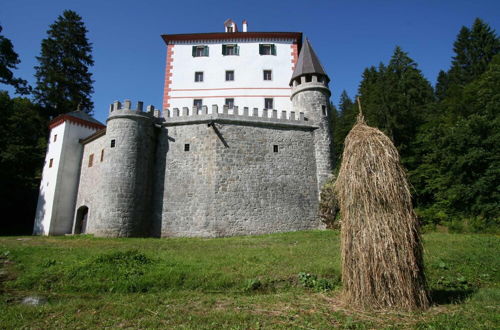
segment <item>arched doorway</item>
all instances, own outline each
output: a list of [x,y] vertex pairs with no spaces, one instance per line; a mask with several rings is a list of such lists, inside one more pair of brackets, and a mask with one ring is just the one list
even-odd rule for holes
[[87,222],[88,211],[88,207],[86,206],[81,206],[77,211],[75,227],[74,234],[85,234],[86,230]]

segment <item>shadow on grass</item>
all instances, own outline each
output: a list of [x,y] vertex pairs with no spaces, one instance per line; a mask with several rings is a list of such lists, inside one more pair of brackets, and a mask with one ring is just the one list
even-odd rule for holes
[[432,303],[438,305],[449,304],[460,303],[462,302],[476,292],[476,289],[432,289],[430,293]]

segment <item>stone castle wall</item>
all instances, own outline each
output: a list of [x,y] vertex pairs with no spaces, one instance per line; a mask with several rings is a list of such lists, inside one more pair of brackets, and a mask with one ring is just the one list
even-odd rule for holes
[[[155,203],[157,223],[161,222],[160,236],[192,236],[213,237],[258,234],[317,228],[322,227],[317,218],[318,198],[314,156],[312,126],[305,122],[244,117],[222,114],[218,116],[180,117],[165,123],[166,127],[160,138],[158,155],[162,158],[163,165],[156,168],[157,173],[165,169],[164,175],[158,179],[156,192],[162,193],[161,201]],[[185,150],[189,143],[189,151]]]
[[[314,147],[316,126],[305,118],[303,113],[268,111],[259,112],[254,109],[234,109],[231,114],[227,108],[212,107],[212,113],[208,113],[207,108],[174,110],[168,118],[156,118],[151,114],[129,109],[118,108],[111,112],[106,133],[85,145],[84,157],[77,208],[83,205],[89,206],[88,233],[110,237],[145,236],[186,236],[213,237],[260,234],[320,228],[324,227],[317,216],[318,200],[316,154]],[[94,153],[94,167],[88,168],[86,162],[90,153]],[[104,161],[100,163],[99,155],[104,149]],[[116,144],[111,148],[112,139]]]

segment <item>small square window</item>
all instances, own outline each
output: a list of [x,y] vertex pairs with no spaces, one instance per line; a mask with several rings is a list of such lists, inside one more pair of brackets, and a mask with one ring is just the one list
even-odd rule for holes
[[102,149],[101,152],[100,161],[103,162],[104,156],[104,149]]
[[203,105],[203,100],[201,99],[194,99],[193,102],[193,106],[197,108],[197,109],[201,109]]
[[226,81],[234,81],[234,72],[233,70],[229,70],[227,71],[226,72],[225,77]]
[[263,79],[268,81],[272,80],[272,70],[264,70],[263,73]]
[[111,142],[110,147],[113,148],[115,147],[115,139],[112,139]]
[[204,78],[203,80],[204,77],[203,72],[195,72],[195,82],[203,82]]
[[53,159],[50,159],[49,162],[49,168],[52,168],[53,164]]
[[233,109],[234,107],[234,98],[226,98],[225,101],[225,105],[227,105],[228,109]]
[[53,142],[56,142],[57,138],[57,134],[55,134],[53,140]]
[[264,99],[265,103],[264,101],[265,105],[264,103],[264,109],[274,109],[273,98],[266,98]]
[[90,154],[89,157],[88,167],[92,167],[93,166],[94,154]]
[[278,145],[274,145],[273,147],[273,151],[274,153],[278,153],[279,148]]
[[184,147],[184,151],[187,151],[185,152],[190,151],[190,144],[185,144]]

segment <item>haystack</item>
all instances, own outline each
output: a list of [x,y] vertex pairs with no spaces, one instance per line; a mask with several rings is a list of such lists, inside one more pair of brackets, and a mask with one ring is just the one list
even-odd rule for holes
[[361,113],[356,123],[346,138],[341,167],[335,185],[335,191],[339,200],[342,223],[341,243],[342,255],[342,279],[344,291],[344,299],[347,304],[358,307],[372,309],[391,309],[395,308],[407,310],[427,308],[429,304],[423,267],[422,248],[418,222],[412,207],[410,191],[405,172],[401,165],[398,152],[391,140],[379,130],[366,125]]

